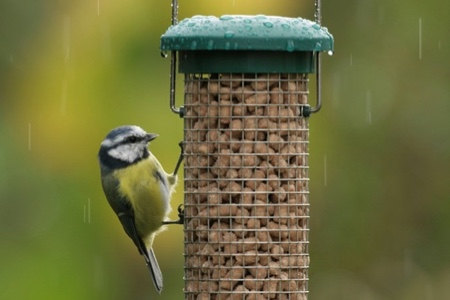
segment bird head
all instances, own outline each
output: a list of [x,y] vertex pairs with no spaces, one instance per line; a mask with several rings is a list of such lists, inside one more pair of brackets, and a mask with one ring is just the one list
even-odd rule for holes
[[138,126],[130,125],[117,127],[108,133],[108,134],[101,144],[99,155],[100,164],[104,167],[111,169],[114,169],[128,166],[148,157],[149,153],[148,146],[150,141],[154,140],[159,135],[152,133],[148,133]]

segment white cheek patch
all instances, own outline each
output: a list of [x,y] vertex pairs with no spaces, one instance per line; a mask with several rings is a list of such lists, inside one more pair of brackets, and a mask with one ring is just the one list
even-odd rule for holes
[[108,153],[113,158],[132,163],[138,159],[143,157],[144,152],[145,148],[145,145],[139,144],[124,144],[109,150]]

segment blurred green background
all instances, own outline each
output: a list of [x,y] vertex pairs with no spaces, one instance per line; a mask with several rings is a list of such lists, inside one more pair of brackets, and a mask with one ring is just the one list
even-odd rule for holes
[[[83,1],[1,0],[0,8],[0,299],[183,299],[183,236],[181,227],[171,227],[157,238],[155,250],[165,277],[165,290],[157,297],[144,263],[108,205],[101,191],[96,155],[101,141],[111,128],[124,124],[136,124],[161,135],[152,145],[152,149],[169,171],[174,166],[182,133],[182,120],[168,110],[169,60],[160,57],[159,37],[170,25],[170,1],[142,0],[123,1],[113,0]],[[310,300],[339,299],[450,299],[450,121],[450,43],[449,1],[366,0],[323,0],[323,23],[335,37],[335,54],[323,58],[323,109],[310,120],[311,240]],[[195,15],[258,14],[313,18],[313,1],[180,0],[180,19]],[[182,200],[183,190],[181,183],[171,205],[175,208]],[[182,102],[182,91],[178,88],[178,103]],[[179,88],[183,78],[178,76]]]

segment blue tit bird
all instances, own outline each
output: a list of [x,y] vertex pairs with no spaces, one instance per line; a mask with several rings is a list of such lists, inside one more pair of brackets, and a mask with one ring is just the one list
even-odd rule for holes
[[167,224],[183,224],[181,205],[178,209],[180,219],[176,221],[167,220],[167,216],[171,210],[170,199],[177,181],[177,172],[183,158],[183,150],[172,174],[166,173],[158,160],[148,149],[149,143],[159,136],[153,133],[148,133],[138,126],[122,126],[111,130],[102,143],[98,155],[100,166],[102,187],[109,204],[117,215],[126,233],[132,240],[137,247],[140,254],[144,257],[156,289],[160,293],[163,286],[163,277],[152,247],[155,236]]

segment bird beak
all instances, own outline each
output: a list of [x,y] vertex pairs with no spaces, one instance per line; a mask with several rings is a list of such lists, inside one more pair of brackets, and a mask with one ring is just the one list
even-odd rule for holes
[[146,137],[146,141],[149,142],[153,140],[159,136],[158,134],[152,133],[147,133]]

